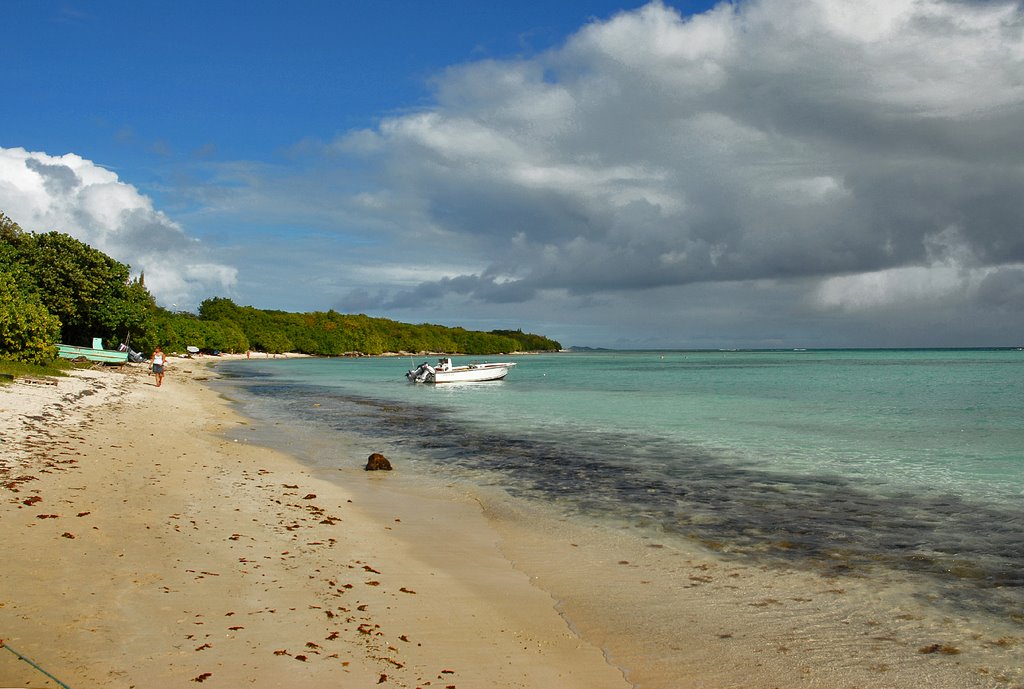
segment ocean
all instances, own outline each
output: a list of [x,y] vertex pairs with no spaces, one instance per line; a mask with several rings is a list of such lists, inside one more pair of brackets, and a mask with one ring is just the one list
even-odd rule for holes
[[222,382],[245,415],[264,423],[255,441],[286,448],[303,461],[323,467],[339,461],[330,438],[337,433],[384,454],[405,471],[502,494],[525,505],[535,504],[572,522],[593,524],[667,544],[694,544],[733,562],[882,581],[894,576],[914,583],[940,611],[1024,635],[1024,351],[1005,349],[962,350],[654,351],[605,351],[493,357],[455,357],[455,362],[510,360],[519,364],[504,382],[415,386],[403,376],[426,358],[266,359],[222,363]]

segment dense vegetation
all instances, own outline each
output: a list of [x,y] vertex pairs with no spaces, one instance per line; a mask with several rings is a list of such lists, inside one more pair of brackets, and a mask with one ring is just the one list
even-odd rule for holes
[[0,212],[0,356],[31,363],[42,363],[55,357],[55,345],[58,341],[76,344],[90,343],[93,336],[107,335],[108,344],[133,332],[145,332],[150,316],[158,307],[140,279],[132,280],[127,266],[67,235],[57,232],[34,234],[26,232]]
[[132,280],[129,267],[67,235],[57,232],[29,234],[0,212],[0,358],[39,364],[53,359],[57,342],[89,346],[94,336],[103,338],[105,347],[113,348],[126,341],[133,349],[149,353],[158,344],[168,351],[185,351],[187,346],[226,352],[243,352],[251,349],[273,353],[292,351],[315,355],[378,354],[389,352],[436,352],[484,355],[515,351],[547,351],[560,349],[560,344],[542,336],[509,330],[482,332],[429,324],[413,325],[362,315],[346,315],[335,312],[293,313],[240,306],[225,298],[209,298],[200,305],[198,314],[172,312],[158,306],[145,286],[144,275]]
[[200,304],[198,321],[222,325],[227,336],[229,329],[244,337],[253,348],[271,352],[293,351],[312,354],[333,355],[349,353],[378,354],[386,352],[419,352],[423,351],[476,354],[493,354],[501,352],[555,350],[560,348],[559,343],[540,336],[514,331],[479,332],[428,324],[414,325],[362,315],[346,315],[335,312],[291,313],[236,306],[230,299],[212,298]]

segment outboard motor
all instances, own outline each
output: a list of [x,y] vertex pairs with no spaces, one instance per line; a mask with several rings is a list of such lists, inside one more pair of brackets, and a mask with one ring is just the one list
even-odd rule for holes
[[127,352],[127,357],[130,362],[135,363],[141,363],[145,360],[141,353],[133,350],[125,343],[121,343],[118,348],[118,352]]
[[435,373],[435,369],[425,362],[415,369],[408,371],[406,375],[409,380],[413,382],[424,382]]

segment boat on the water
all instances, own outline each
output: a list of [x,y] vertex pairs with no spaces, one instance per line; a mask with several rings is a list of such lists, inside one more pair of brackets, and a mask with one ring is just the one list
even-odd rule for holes
[[480,382],[500,380],[506,377],[515,363],[508,362],[498,363],[477,363],[459,366],[453,366],[450,358],[446,357],[438,360],[436,368],[425,362],[418,367],[407,372],[406,376],[411,382],[424,383]]
[[64,344],[58,344],[58,357],[72,360],[82,358],[95,363],[114,364],[126,364],[129,359],[129,351],[126,347],[124,351],[116,350],[107,350],[103,348],[102,338],[93,338],[93,347],[83,347]]

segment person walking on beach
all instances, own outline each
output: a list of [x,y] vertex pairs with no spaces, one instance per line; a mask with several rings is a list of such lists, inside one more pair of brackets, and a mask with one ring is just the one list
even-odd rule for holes
[[165,356],[160,347],[157,345],[152,358],[152,370],[156,378],[156,386],[160,388],[164,375]]

